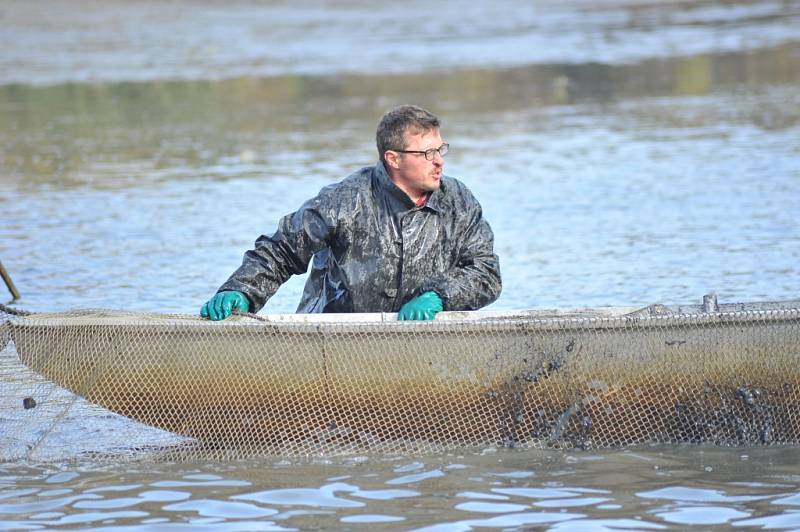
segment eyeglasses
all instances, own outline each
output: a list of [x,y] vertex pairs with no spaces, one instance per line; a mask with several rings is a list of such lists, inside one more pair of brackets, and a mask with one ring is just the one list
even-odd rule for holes
[[392,150],[400,153],[417,154],[421,154],[425,156],[426,160],[430,161],[434,160],[435,154],[438,153],[442,158],[448,153],[449,149],[449,143],[444,143],[438,148],[432,148],[424,151],[404,150]]

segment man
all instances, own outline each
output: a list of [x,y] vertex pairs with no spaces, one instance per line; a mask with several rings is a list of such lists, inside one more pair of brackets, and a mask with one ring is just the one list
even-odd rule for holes
[[282,218],[274,235],[258,237],[254,249],[246,252],[242,264],[201,309],[201,315],[216,321],[228,317],[233,310],[256,313],[291,275],[302,274],[313,264],[297,312],[397,312],[400,320],[432,319],[441,310],[475,310],[494,302],[502,291],[498,257],[493,252],[493,235],[480,206],[464,184],[442,173],[449,145],[442,140],[439,119],[419,106],[403,105],[388,111],[379,122],[376,137],[380,161],[374,166],[363,168],[340,182],[324,187],[317,196],[304,203],[297,211]]

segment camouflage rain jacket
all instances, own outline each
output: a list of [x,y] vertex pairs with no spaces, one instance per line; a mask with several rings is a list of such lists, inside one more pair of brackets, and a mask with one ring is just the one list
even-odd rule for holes
[[397,312],[403,304],[425,291],[432,290],[439,294],[446,310],[475,310],[492,303],[500,295],[501,283],[498,258],[493,252],[493,233],[482,215],[482,208],[464,184],[452,178],[443,175],[440,188],[433,192],[424,206],[419,207],[388,178],[384,165],[380,162],[372,167],[365,167],[338,183],[324,187],[317,196],[304,203],[297,211],[282,218],[274,235],[258,237],[254,249],[246,251],[242,264],[218,290],[235,290],[244,293],[252,303],[251,311],[257,312],[291,275],[307,273],[309,261],[312,266],[297,313],[334,312]]

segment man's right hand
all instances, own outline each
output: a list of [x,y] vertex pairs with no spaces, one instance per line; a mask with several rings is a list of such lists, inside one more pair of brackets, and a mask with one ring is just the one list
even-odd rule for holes
[[250,304],[248,299],[243,293],[236,291],[224,291],[218,293],[202,306],[200,314],[203,317],[209,318],[214,321],[222,320],[230,316],[234,309],[243,312],[249,312],[250,308]]

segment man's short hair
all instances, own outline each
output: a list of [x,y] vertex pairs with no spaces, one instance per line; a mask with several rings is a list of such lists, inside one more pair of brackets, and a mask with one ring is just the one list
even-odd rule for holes
[[436,116],[424,109],[415,105],[400,105],[386,112],[379,122],[376,134],[376,142],[380,160],[385,162],[384,155],[387,150],[402,150],[407,148],[405,132],[422,133],[440,128],[440,121]]

